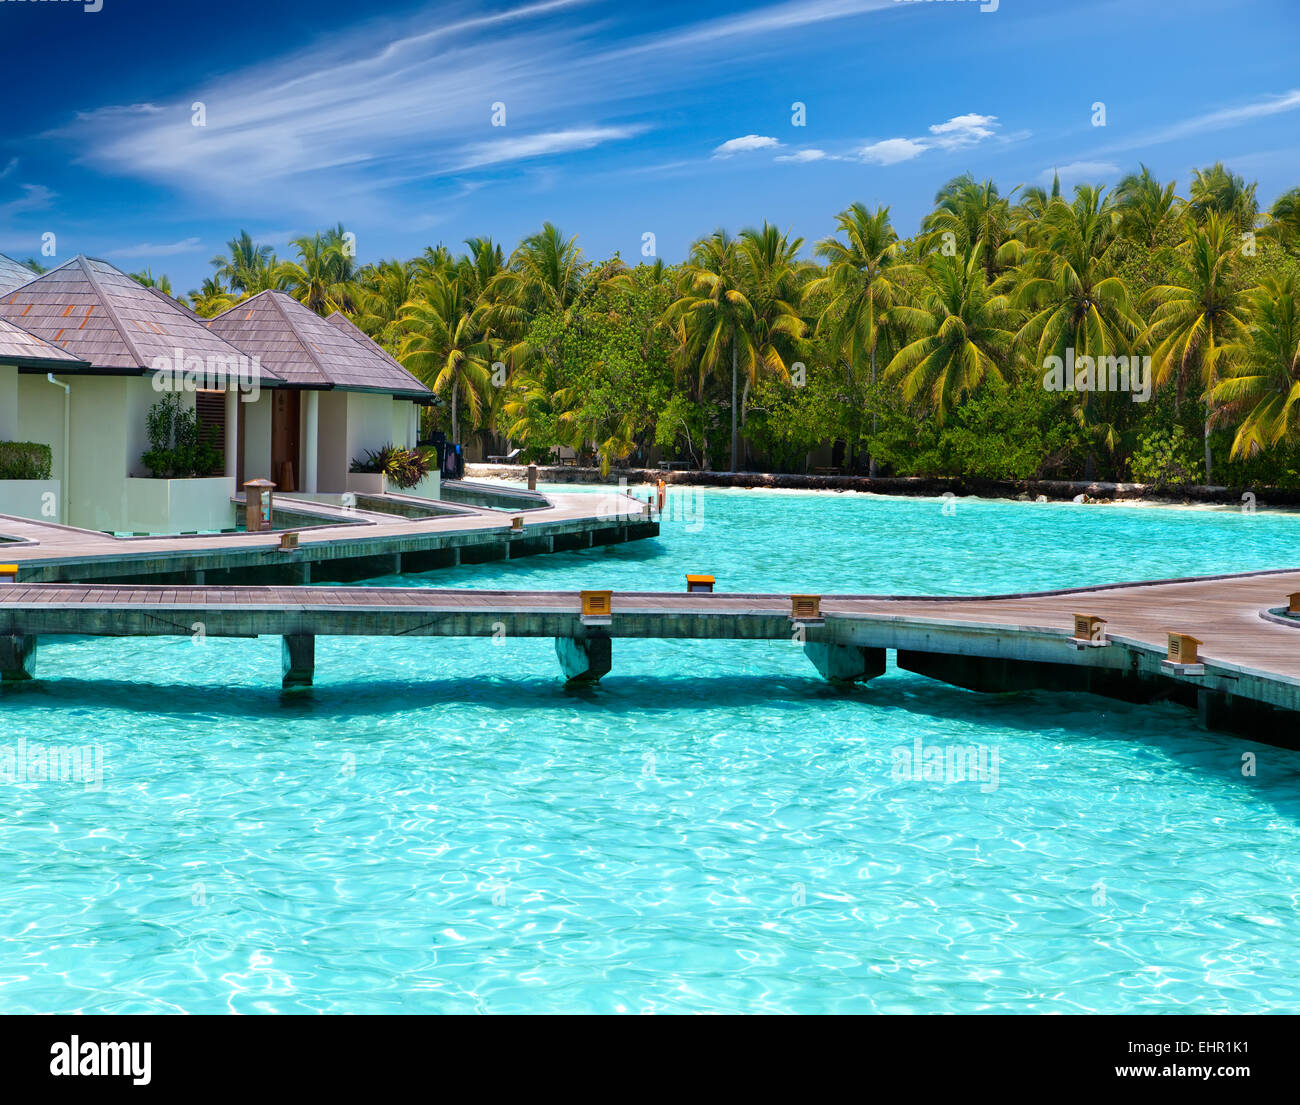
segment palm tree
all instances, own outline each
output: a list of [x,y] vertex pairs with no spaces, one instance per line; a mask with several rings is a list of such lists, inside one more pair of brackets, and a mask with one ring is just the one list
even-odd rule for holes
[[1097,357],[1123,352],[1143,328],[1134,310],[1129,289],[1110,264],[1110,250],[1116,239],[1118,223],[1109,195],[1092,185],[1078,185],[1072,204],[1056,203],[1044,218],[1045,245],[1030,256],[1014,298],[1015,305],[1029,313],[1016,338],[1027,347],[1032,345],[1038,362],[1052,355],[1063,356],[1067,348],[1073,348],[1077,354]]
[[1015,339],[1013,316],[1007,296],[991,294],[978,249],[965,258],[930,255],[918,271],[925,284],[916,304],[899,305],[892,311],[912,340],[901,348],[886,368],[886,377],[901,379],[904,398],[910,402],[924,395],[940,424],[965,396],[975,391],[986,379],[1003,380],[1002,365],[1009,359]]
[[1242,177],[1232,173],[1220,162],[1205,170],[1194,170],[1188,206],[1189,212],[1198,225],[1204,225],[1210,214],[1215,213],[1229,220],[1238,234],[1252,230],[1258,219],[1259,207],[1256,195],[1257,184],[1247,185]]
[[230,256],[216,255],[211,262],[217,269],[217,277],[228,281],[232,290],[239,292],[253,292],[262,275],[272,268],[275,262],[272,246],[255,244],[247,230],[241,230],[240,234],[226,245]]
[[[836,224],[845,241],[830,236],[817,244],[816,254],[827,259],[825,274],[810,281],[804,289],[805,299],[821,295],[829,297],[817,320],[818,333],[825,333],[843,357],[850,373],[850,395],[855,395],[854,378],[868,364],[871,385],[875,386],[877,375],[877,355],[884,316],[900,301],[900,290],[893,276],[899,254],[899,238],[890,221],[888,207],[878,207],[872,214],[859,202],[836,215]],[[876,475],[875,458],[869,458],[869,475]],[[855,443],[850,441],[850,463]],[[854,404],[854,425],[856,429],[857,408]],[[877,427],[873,412],[873,433]]]
[[1300,248],[1300,187],[1289,190],[1278,197],[1269,211],[1266,232],[1288,248]]
[[753,309],[753,340],[756,352],[755,368],[744,380],[739,409],[742,430],[746,422],[748,399],[761,371],[787,381],[789,377],[788,363],[799,353],[807,327],[796,306],[802,295],[801,286],[810,267],[796,259],[803,244],[803,238],[792,238],[765,221],[761,229],[747,228],[739,235],[739,246],[749,299]]
[[165,275],[154,278],[149,267],[139,273],[131,274],[131,278],[146,287],[154,287],[168,296],[172,296],[172,288],[169,278]]
[[331,231],[324,235],[318,233],[311,237],[296,238],[291,242],[300,256],[297,262],[286,261],[279,264],[277,274],[293,297],[317,313],[328,314],[335,310],[345,310],[351,300],[351,288],[345,277],[350,271],[350,261],[344,256],[342,242]]
[[1246,296],[1235,286],[1236,224],[1232,217],[1209,210],[1203,226],[1191,223],[1189,236],[1180,247],[1174,283],[1151,288],[1145,299],[1155,307],[1143,340],[1155,343],[1152,358],[1156,385],[1162,384],[1175,373],[1180,397],[1192,373],[1199,373],[1206,413],[1204,424],[1205,481],[1211,483],[1212,473],[1210,434],[1213,417],[1212,401],[1215,385],[1246,329]]
[[751,379],[756,375],[758,357],[753,338],[754,309],[744,287],[745,272],[738,242],[723,230],[717,230],[710,236],[695,243],[681,279],[678,298],[667,310],[664,321],[670,326],[680,320],[693,358],[697,365],[701,390],[706,378],[715,374],[724,357],[729,353],[731,365],[731,471],[738,469],[738,376],[742,368]]
[[1176,224],[1180,214],[1181,202],[1175,194],[1175,181],[1162,186],[1146,166],[1141,164],[1139,173],[1130,173],[1121,180],[1114,193],[1115,207],[1118,213],[1120,231],[1124,236],[1149,248],[1154,247],[1164,231]]
[[415,296],[417,289],[417,280],[414,264],[391,259],[368,265],[360,271],[353,293],[355,307],[353,321],[371,337],[382,337],[391,333],[405,304]]
[[422,284],[419,297],[407,303],[401,312],[400,323],[404,331],[399,354],[401,362],[437,394],[450,393],[451,434],[453,441],[459,441],[459,403],[464,400],[473,418],[478,418],[486,391],[490,385],[491,349],[483,328],[481,312],[461,278],[436,277]]
[[1021,193],[1020,201],[1012,210],[1015,237],[1028,249],[1041,244],[1043,219],[1052,205],[1062,199],[1061,185],[1059,172],[1054,172],[1051,190],[1038,185],[1026,187]]
[[942,249],[946,234],[951,234],[957,251],[966,256],[977,250],[981,253],[986,279],[990,285],[1007,268],[1018,263],[1024,251],[1024,245],[1016,236],[1016,221],[1012,214],[1010,196],[1002,197],[992,179],[977,183],[969,173],[949,181],[935,196],[935,209],[921,220],[925,249]]
[[1279,444],[1300,427],[1300,279],[1294,274],[1268,277],[1250,296],[1252,308],[1247,332],[1229,376],[1215,387],[1213,396],[1224,419],[1241,418],[1232,446],[1231,457],[1247,457]]
[[201,289],[189,292],[192,309],[204,318],[212,318],[235,306],[236,300],[229,290],[217,277],[204,278]]
[[[1022,269],[1013,303],[1027,314],[1017,334],[1017,344],[1040,366],[1051,356],[1065,359],[1069,349],[1077,356],[1096,358],[1131,354],[1133,341],[1144,329],[1127,283],[1116,271],[1111,259],[1119,236],[1120,218],[1111,196],[1093,185],[1077,185],[1073,202],[1056,201],[1043,217],[1042,246],[1032,252]],[[1079,392],[1074,416],[1112,453],[1119,442],[1119,432],[1112,422],[1094,419],[1093,390]],[[1095,459],[1090,452],[1088,459],[1089,476]]]

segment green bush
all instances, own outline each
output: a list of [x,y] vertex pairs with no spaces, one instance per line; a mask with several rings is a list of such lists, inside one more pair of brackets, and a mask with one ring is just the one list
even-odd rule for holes
[[221,467],[222,457],[215,444],[215,430],[209,426],[200,434],[195,409],[183,407],[179,396],[167,395],[152,406],[147,416],[147,432],[151,448],[141,456],[141,461],[149,470],[152,477],[157,479],[203,477],[216,473]]
[[30,442],[0,442],[0,480],[48,480],[52,478],[52,451],[49,445]]
[[1199,476],[1200,468],[1196,455],[1198,443],[1186,433],[1181,425],[1174,425],[1171,430],[1157,429],[1141,436],[1137,447],[1129,461],[1134,481],[1151,484],[1158,488],[1191,484]]

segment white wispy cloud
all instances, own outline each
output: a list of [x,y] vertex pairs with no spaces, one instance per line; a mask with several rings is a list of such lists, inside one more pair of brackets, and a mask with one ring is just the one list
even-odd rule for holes
[[[62,138],[79,161],[103,172],[166,184],[252,217],[260,212],[334,218],[337,198],[467,173],[498,171],[513,161],[562,154],[632,135],[640,111],[611,118],[611,106],[699,83],[699,66],[680,62],[689,54],[733,66],[741,43],[892,7],[893,0],[790,0],[734,15],[694,21],[606,47],[607,17],[549,19],[561,10],[596,6],[594,0],[544,0],[485,14],[442,4],[408,15],[329,33],[279,58],[220,74],[166,101],[158,99],[89,110],[42,138]],[[491,104],[504,103],[509,124],[499,133],[490,127]],[[191,126],[195,101],[205,104],[206,126]],[[632,53],[636,64],[619,64]]]
[[944,123],[930,125],[929,132],[936,136],[934,144],[946,149],[953,149],[974,144],[982,140],[994,136],[997,117],[972,113],[954,117]]
[[891,165],[914,159],[931,149],[954,150],[970,147],[998,135],[999,124],[996,116],[970,113],[956,116],[944,122],[930,125],[927,136],[891,138],[874,142],[856,149],[855,156],[866,162],[883,165]]
[[561,153],[590,149],[605,142],[632,138],[648,129],[643,126],[605,126],[572,129],[528,135],[505,137],[466,146],[461,152],[461,159],[456,168],[460,171]]
[[1058,174],[1062,181],[1077,181],[1084,180],[1091,181],[1119,174],[1119,165],[1106,161],[1096,160],[1092,161],[1077,161],[1044,170],[1040,175],[1040,179],[1049,184]]
[[22,194],[16,198],[0,204],[0,218],[6,218],[21,213],[47,209],[56,195],[51,189],[43,185],[33,184],[21,184],[20,189]]
[[16,156],[9,159],[3,169],[0,169],[0,180],[7,178],[16,170],[20,160]]
[[177,242],[162,244],[145,243],[113,250],[114,256],[123,258],[146,257],[165,257],[195,252],[204,248],[199,237],[191,237]]
[[929,147],[922,141],[904,138],[895,138],[876,142],[860,148],[857,152],[861,159],[868,162],[884,165],[896,164],[920,156]]
[[805,148],[790,154],[777,156],[775,160],[779,162],[806,163],[823,160],[829,157],[826,151],[815,148]]
[[713,150],[713,156],[719,158],[726,158],[736,154],[764,149],[779,147],[781,143],[774,137],[749,134],[723,142]]

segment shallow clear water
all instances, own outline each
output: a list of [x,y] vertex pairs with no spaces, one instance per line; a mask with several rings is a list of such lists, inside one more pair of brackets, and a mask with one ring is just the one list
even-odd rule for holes
[[[614,642],[614,670],[596,690],[565,691],[549,640],[318,640],[315,689],[281,696],[279,641],[178,640],[42,643],[38,683],[0,694],[5,748],[75,744],[102,749],[103,783],[0,782],[0,1011],[1053,1011],[1294,1011],[1299,1005],[1300,755],[1196,729],[1187,711],[1059,694],[980,696],[895,670],[848,694],[823,686],[798,647],[784,643]],[[880,499],[850,495],[681,490],[660,540],[406,578],[437,586],[682,589],[685,571],[713,571],[724,590],[982,593],[1296,564],[1300,516],[997,502]],[[897,748],[996,750],[996,784],[918,781],[894,770]],[[1257,774],[1242,775],[1242,752],[1257,755]]]

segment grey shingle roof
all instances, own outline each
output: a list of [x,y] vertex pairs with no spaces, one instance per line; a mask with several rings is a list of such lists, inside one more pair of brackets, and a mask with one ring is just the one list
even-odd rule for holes
[[16,365],[20,367],[41,367],[54,371],[88,367],[85,363],[63,349],[45,342],[14,324],[0,318],[0,365]]
[[[97,370],[125,374],[152,372],[156,356],[172,362],[178,348],[184,357],[217,358],[248,356],[248,352],[223,340],[165,296],[143,286],[105,261],[80,256],[0,297],[0,316],[47,342],[62,347]],[[277,383],[275,375],[263,368],[262,383]]]
[[0,253],[0,295],[26,283],[35,278],[37,274],[33,270]]
[[282,291],[261,292],[208,322],[209,328],[232,343],[260,356],[263,363],[291,385],[311,389],[333,389],[380,392],[402,397],[427,399],[431,392],[379,346],[345,320],[343,327],[324,319]]

